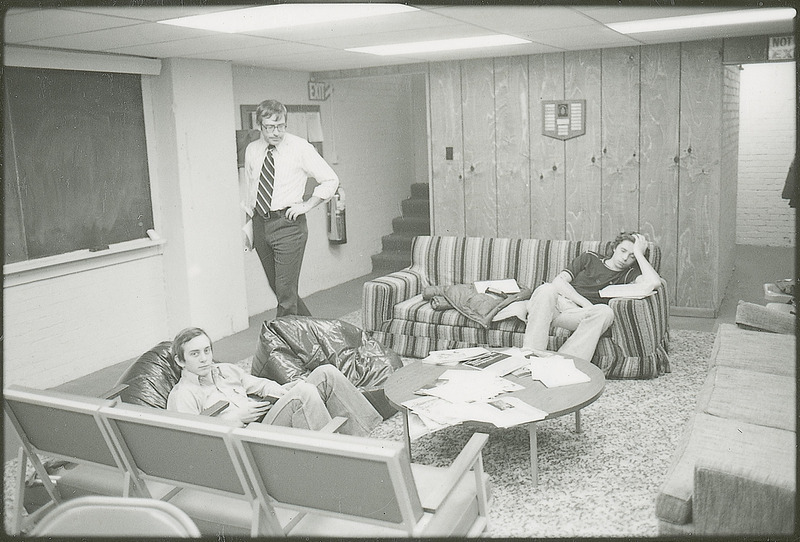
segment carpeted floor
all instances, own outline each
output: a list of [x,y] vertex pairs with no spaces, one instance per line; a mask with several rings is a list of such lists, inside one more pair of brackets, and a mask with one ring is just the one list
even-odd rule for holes
[[[708,332],[673,330],[670,350],[671,373],[652,380],[608,381],[603,396],[582,411],[582,434],[575,433],[574,415],[540,423],[538,433],[539,459],[539,485],[535,487],[530,484],[528,431],[522,428],[493,431],[483,453],[485,469],[492,479],[492,501],[488,536],[496,537],[648,537],[657,535],[657,522],[654,511],[655,496],[665,476],[671,456],[694,405],[697,393],[705,376],[714,336]],[[448,465],[470,437],[472,430],[464,427],[452,427],[421,438],[411,445],[414,462],[435,465]],[[397,413],[374,430],[373,437],[402,441],[401,416]],[[5,464],[5,516],[7,522],[15,506],[11,497],[14,463],[14,459]],[[353,314],[341,318],[359,326],[359,315]],[[239,363],[247,366],[251,359]]]
[[[483,453],[485,469],[491,477],[493,498],[488,535],[495,537],[642,537],[658,535],[654,506],[656,494],[666,474],[671,456],[695,403],[697,393],[704,379],[714,339],[713,333],[677,330],[672,333],[670,356],[672,372],[654,380],[608,381],[603,396],[582,411],[582,434],[575,433],[574,415],[541,422],[538,429],[539,486],[532,486],[529,468],[529,437],[526,428],[493,431]],[[448,466],[470,437],[472,430],[462,427],[453,427],[421,438],[411,444],[414,462]],[[371,435],[379,438],[402,439],[401,415],[397,414],[378,427]]]

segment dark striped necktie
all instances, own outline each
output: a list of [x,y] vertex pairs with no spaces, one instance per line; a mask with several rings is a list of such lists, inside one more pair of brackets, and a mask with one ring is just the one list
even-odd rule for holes
[[261,169],[257,195],[256,207],[260,214],[266,215],[270,209],[274,187],[275,171],[273,152],[275,147],[270,144]]

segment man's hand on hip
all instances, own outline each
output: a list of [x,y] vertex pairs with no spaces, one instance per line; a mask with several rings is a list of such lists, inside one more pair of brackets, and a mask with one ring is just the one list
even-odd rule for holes
[[306,201],[306,202],[295,204],[287,208],[285,214],[286,218],[290,220],[294,220],[311,210],[313,207],[310,203]]

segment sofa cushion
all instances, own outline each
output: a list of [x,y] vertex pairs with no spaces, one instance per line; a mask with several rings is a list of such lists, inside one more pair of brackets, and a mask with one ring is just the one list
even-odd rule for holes
[[695,493],[693,499],[693,521],[697,534],[730,535],[773,535],[787,535],[794,533],[795,503],[795,484],[784,476],[773,476],[728,463],[718,464],[702,461],[695,469]]
[[737,420],[722,418],[704,413],[696,413],[687,425],[656,500],[656,515],[660,520],[676,524],[685,524],[692,521],[692,502],[695,466],[701,459],[704,464],[735,465],[737,470],[744,470],[763,478],[779,479],[788,484],[795,484],[795,432],[756,425]]
[[394,306],[394,318],[396,319],[428,324],[464,327],[481,328],[480,324],[468,318],[454,309],[440,310],[434,309],[430,301],[423,298],[423,294],[419,294]]
[[771,308],[777,304],[770,303],[766,306],[759,305],[740,300],[737,305],[736,318],[736,324],[743,328],[752,330],[786,334],[791,334],[795,333],[797,322],[796,316],[790,312],[795,308],[788,304],[781,305],[777,305],[780,309]]
[[795,406],[796,384],[794,379],[779,375],[744,370],[725,366],[712,367],[699,393],[696,410],[715,416],[791,431],[795,431],[795,421],[796,415]]
[[732,324],[720,324],[709,365],[712,367],[718,365],[795,377],[795,335],[790,335],[760,332],[741,329]]

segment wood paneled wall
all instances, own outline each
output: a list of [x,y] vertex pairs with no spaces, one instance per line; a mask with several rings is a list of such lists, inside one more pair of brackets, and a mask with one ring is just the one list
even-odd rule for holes
[[[723,149],[734,149],[738,131],[726,128],[724,111],[738,106],[723,89],[736,74],[722,66],[722,40],[435,63],[429,64],[433,232],[442,235],[521,237],[561,239],[611,239],[621,230],[638,229],[661,245],[664,257],[661,273],[668,283],[675,314],[715,316],[727,282],[734,240],[726,230],[731,222],[725,218],[735,212],[736,179],[721,164]],[[564,141],[542,135],[541,101],[558,99],[586,99],[586,134]],[[735,159],[728,150],[724,160]]]

